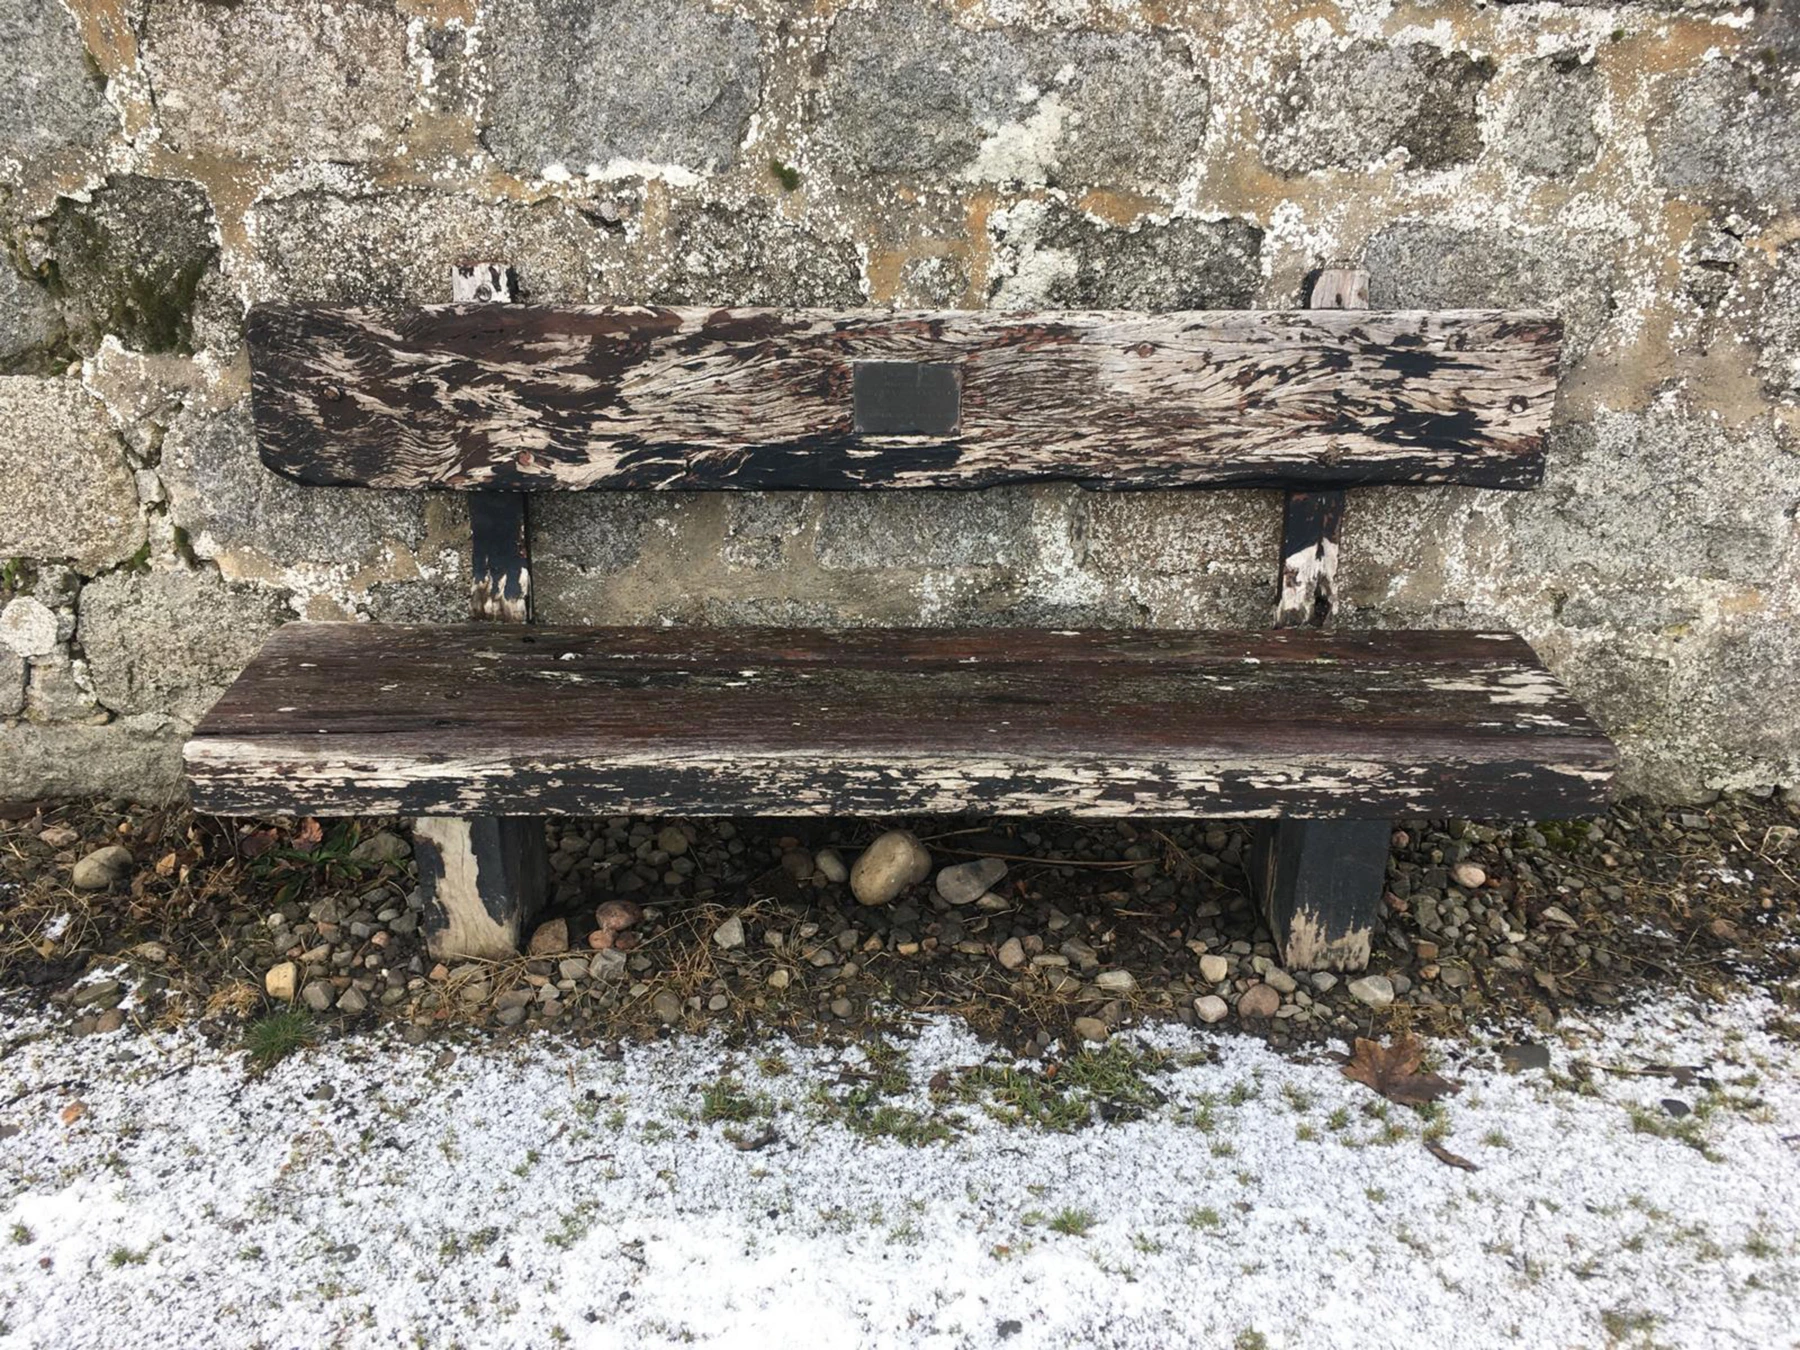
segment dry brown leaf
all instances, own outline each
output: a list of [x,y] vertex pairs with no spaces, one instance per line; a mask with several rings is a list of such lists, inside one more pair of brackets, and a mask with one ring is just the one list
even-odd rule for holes
[[274,830],[265,828],[253,832],[245,836],[240,843],[241,852],[246,859],[254,859],[276,846],[277,838]]
[[1425,1146],[1436,1158],[1448,1165],[1465,1171],[1474,1172],[1481,1170],[1478,1166],[1467,1159],[1450,1151],[1433,1141],[1425,1140]]
[[322,827],[316,818],[308,817],[303,820],[291,839],[291,847],[300,852],[310,852],[317,848],[323,839]]
[[1345,1076],[1370,1087],[1389,1100],[1404,1105],[1421,1106],[1461,1090],[1461,1085],[1430,1072],[1419,1072],[1423,1049],[1416,1036],[1404,1035],[1389,1045],[1357,1037],[1350,1060],[1342,1070]]
[[171,852],[159,859],[155,866],[155,873],[163,879],[173,875],[178,864],[178,856],[175,852]]
[[61,1113],[61,1121],[66,1125],[71,1125],[78,1121],[88,1114],[89,1108],[85,1102],[77,1100],[65,1107]]

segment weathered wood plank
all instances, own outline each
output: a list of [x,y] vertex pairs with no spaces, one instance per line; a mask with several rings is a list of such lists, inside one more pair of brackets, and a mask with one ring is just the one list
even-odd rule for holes
[[624,812],[813,814],[980,810],[1077,814],[1367,817],[1415,812],[1528,817],[1589,812],[1603,804],[1615,761],[1612,746],[1519,638],[1501,634],[1271,632],[1267,633],[542,629],[304,624],[282,628],[205,719],[186,749],[196,805],[217,813],[606,814]]
[[[1110,489],[1255,484],[1461,483],[1518,488],[1537,484],[1554,393],[1561,324],[1551,316],[1480,311],[1441,312],[917,313],[452,305],[396,313],[303,306],[257,306],[248,317],[254,418],[264,460],[273,470],[305,483],[456,489],[977,487],[1058,478]],[[952,363],[960,372],[960,409],[953,435],[857,434],[853,390],[856,362]]]
[[1249,871],[1281,954],[1282,964],[1291,970],[1360,971],[1368,966],[1372,931],[1379,917],[1391,839],[1391,824],[1386,819],[1298,820],[1269,822],[1258,829]]

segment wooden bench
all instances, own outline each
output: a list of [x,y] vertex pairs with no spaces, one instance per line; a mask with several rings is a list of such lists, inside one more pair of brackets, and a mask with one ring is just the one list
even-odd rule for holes
[[[433,950],[444,957],[511,954],[545,889],[545,814],[815,815],[962,812],[1264,819],[1252,874],[1288,966],[1351,970],[1366,966],[1395,815],[1543,818],[1600,810],[1614,770],[1614,747],[1519,637],[1504,633],[1328,630],[1345,487],[1369,484],[1464,484],[1521,489],[1540,481],[1561,336],[1556,320],[1534,313],[1357,311],[1367,278],[1339,269],[1322,275],[1308,311],[1168,313],[915,313],[555,307],[462,302],[399,313],[302,306],[257,307],[248,318],[254,420],[264,463],[300,483],[471,493],[475,621],[461,626],[294,623],[277,632],[195,731],[185,755],[195,806],[213,814],[415,814]],[[1270,485],[1288,488],[1274,627],[1259,632],[966,630],[622,629],[532,626],[526,493],[549,490],[964,489],[1047,479],[1105,490]],[[505,298],[504,270],[460,268],[458,298]]]

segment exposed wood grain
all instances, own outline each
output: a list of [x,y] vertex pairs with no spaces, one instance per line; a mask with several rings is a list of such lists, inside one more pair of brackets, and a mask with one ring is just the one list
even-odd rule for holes
[[1290,970],[1360,971],[1368,966],[1372,931],[1379,916],[1391,840],[1391,824],[1387,819],[1293,820],[1266,823],[1257,830],[1250,873],[1281,954],[1282,964]]
[[1501,634],[1271,632],[1267,633],[578,629],[297,624],[280,629],[200,725],[186,752],[197,807],[219,813],[607,814],[625,812],[813,814],[980,810],[1094,815],[1360,816],[1409,813],[1539,817],[1597,810],[1613,773],[1613,747],[1518,638]]
[[[929,313],[472,306],[390,312],[287,306],[253,308],[248,320],[254,417],[265,463],[302,483],[457,489],[975,487],[1060,478],[1111,489],[1237,484],[1464,483],[1517,489],[1539,482],[1561,330],[1552,316],[1478,311],[1441,312]],[[858,435],[854,428],[853,367],[858,361],[948,362],[961,368],[960,418],[954,435]]]
[[1364,269],[1341,265],[1322,268],[1309,294],[1309,308],[1316,310],[1326,309],[1367,310],[1369,306],[1370,274]]

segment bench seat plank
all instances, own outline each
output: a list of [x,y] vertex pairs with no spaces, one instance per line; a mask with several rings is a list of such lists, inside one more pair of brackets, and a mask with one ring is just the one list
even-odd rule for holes
[[[1197,311],[1156,314],[1075,311],[1040,314],[490,305],[437,306],[401,311],[287,305],[254,307],[247,320],[254,422],[264,463],[300,483],[473,490],[970,488],[1059,479],[1110,489],[1242,485],[1447,483],[1526,489],[1540,482],[1560,350],[1561,322],[1546,314],[1497,312]],[[918,432],[857,430],[857,367],[912,362],[940,368],[907,386],[935,390]]]
[[220,814],[601,815],[623,813],[823,815],[977,811],[1105,816],[1370,817],[1415,813],[1534,818],[1602,810],[1614,766],[1614,747],[1516,635],[1436,632],[643,629],[297,624],[279,630],[198,727],[185,752],[196,807]]

